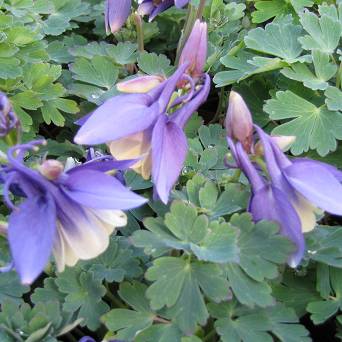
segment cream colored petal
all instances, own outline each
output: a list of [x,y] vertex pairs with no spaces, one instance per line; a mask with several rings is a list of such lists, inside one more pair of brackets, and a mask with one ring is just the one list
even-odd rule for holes
[[127,225],[127,217],[125,213],[123,211],[119,210],[92,210],[94,209],[90,210],[96,215],[99,220],[102,221],[103,226],[106,228],[107,232],[110,236],[113,232],[116,227],[123,227]]
[[292,203],[301,220],[302,230],[305,233],[310,231],[314,229],[316,225],[316,216],[320,211],[321,210],[314,206],[301,195],[298,195],[298,199],[297,201]]
[[53,252],[54,257],[55,259],[58,272],[60,272],[64,271],[66,265],[71,267],[75,265],[79,259],[75,254],[70,246],[65,239],[63,235],[63,228],[59,222],[57,224],[57,230],[56,239],[54,243]]
[[105,251],[109,243],[109,238],[108,229],[100,219],[90,210],[86,210],[84,215],[80,215],[72,217],[72,221],[67,226],[63,225],[61,229],[61,234],[65,241],[65,248],[69,245],[74,254],[80,259],[87,260],[95,257]]
[[148,179],[151,174],[151,149],[150,140],[146,132],[140,132],[124,138],[113,141],[108,144],[109,149],[114,158],[119,160],[142,158],[130,168],[134,170],[138,173],[142,175],[143,178]]

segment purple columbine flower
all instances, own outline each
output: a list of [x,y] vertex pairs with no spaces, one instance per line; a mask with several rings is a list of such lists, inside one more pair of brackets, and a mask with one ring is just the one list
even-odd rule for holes
[[0,92],[0,137],[4,137],[13,129],[17,128],[19,124],[19,121],[16,115],[13,110],[9,100],[6,95]]
[[124,25],[131,12],[132,0],[106,0],[105,5],[105,23],[106,33],[109,34],[109,32],[115,33]]
[[[45,141],[34,141],[26,144],[14,146],[8,150],[8,164],[2,167],[1,172],[4,179],[4,187],[3,191],[5,202],[12,210],[8,224],[8,238],[14,265],[23,284],[31,284],[43,270],[52,252],[55,258],[58,271],[63,271],[65,265],[72,266],[80,259],[86,260],[96,257],[108,247],[109,237],[116,227],[125,226],[127,221],[126,216],[121,210],[135,208],[145,203],[146,199],[135,194],[127,189],[115,178],[104,173],[115,168],[119,169],[135,162],[131,161],[120,162],[111,160],[90,162],[77,166],[65,171],[59,161],[46,160],[36,169],[29,168],[23,164],[23,157],[28,150],[34,150]],[[12,186],[19,188],[23,196],[23,200],[17,208],[11,201],[9,195]]]
[[229,103],[225,123],[227,134],[231,139],[236,140],[241,142],[244,148],[247,152],[251,152],[253,133],[253,125],[252,116],[246,104],[243,99],[237,92],[231,91],[229,98]]
[[181,53],[179,61],[179,65],[189,62],[190,63],[187,72],[191,77],[195,78],[200,77],[203,73],[207,57],[207,48],[208,44],[207,39],[207,23],[201,22],[198,18],[195,23],[191,33]]
[[151,21],[160,13],[175,5],[176,7],[181,8],[188,4],[190,0],[138,0],[139,5],[137,10],[138,14],[144,16],[144,15],[148,15],[149,17],[149,21]]
[[[79,144],[99,144],[107,142],[112,155],[118,160],[140,158],[133,168],[145,178],[151,175],[155,186],[155,196],[160,198],[163,202],[167,203],[170,191],[178,178],[184,163],[187,152],[187,140],[183,130],[186,123],[193,113],[207,98],[210,87],[210,78],[206,73],[195,81],[185,72],[190,64],[184,62],[171,77],[145,94],[139,93],[118,95],[108,100],[93,112],[80,129],[75,138],[75,142]],[[177,90],[183,94],[175,98],[174,94],[177,89],[177,84],[187,82],[185,87]]]
[[[303,233],[312,230],[316,224],[316,213],[322,210],[338,215],[342,215],[342,172],[330,165],[309,159],[299,158],[291,160],[286,156],[278,145],[279,140],[266,134],[260,127],[253,125],[260,140],[258,149],[253,147],[252,151],[258,150],[257,157],[260,158],[260,151],[264,155],[268,174],[261,174],[260,169],[253,161],[257,161],[254,155],[248,155],[249,150],[244,147],[245,137],[241,140],[235,136],[235,141],[230,134],[227,138],[231,152],[238,166],[244,173],[250,181],[252,192],[249,205],[249,210],[256,222],[265,219],[279,222],[281,233],[295,243],[297,249],[290,257],[288,262],[291,267],[295,267],[300,263],[305,251],[305,242]],[[232,122],[228,120],[228,124],[237,124],[236,121]]]

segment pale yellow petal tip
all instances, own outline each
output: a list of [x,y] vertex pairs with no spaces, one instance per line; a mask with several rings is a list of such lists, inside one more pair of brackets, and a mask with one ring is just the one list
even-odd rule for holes
[[125,93],[146,93],[148,92],[157,86],[162,82],[163,82],[164,78],[160,76],[149,75],[147,76],[141,76],[130,80],[119,82],[116,86],[119,91]]
[[279,148],[284,151],[288,150],[295,141],[296,140],[296,136],[271,136],[272,140],[276,143]]

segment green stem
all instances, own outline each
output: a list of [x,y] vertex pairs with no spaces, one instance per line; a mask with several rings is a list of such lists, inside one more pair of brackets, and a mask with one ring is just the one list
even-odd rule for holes
[[78,341],[70,332],[66,334],[67,338],[72,342],[77,342]]
[[184,46],[191,32],[193,26],[196,19],[196,9],[193,5],[189,4],[188,9],[188,11],[186,19],[181,36],[178,44],[176,56],[175,64],[178,65],[180,56]]
[[233,175],[231,176],[230,181],[230,182],[235,183],[239,181],[241,174],[242,173],[240,169],[236,169]]
[[206,342],[211,340],[216,334],[216,332],[214,328],[213,330],[212,330],[203,338],[203,342]]
[[233,48],[228,51],[227,55],[231,56],[235,56],[239,51],[245,47],[245,45],[244,41],[242,41],[237,45],[233,47]]
[[200,0],[200,2],[199,6],[197,10],[196,18],[201,20],[203,15],[204,7],[205,9],[206,0]]
[[223,105],[224,101],[224,95],[225,87],[222,87],[220,91],[219,97],[219,101],[216,112],[213,118],[209,123],[210,124],[214,123],[219,119]]
[[336,77],[336,86],[337,88],[341,88],[341,84],[342,68],[342,62],[341,62],[338,69]]
[[110,289],[108,284],[106,282],[105,286],[107,290],[106,295],[107,297],[115,307],[124,308],[126,308],[126,306],[118,299],[111,293]]
[[136,28],[137,38],[138,48],[139,52],[143,52],[144,50],[144,36],[142,22],[141,16],[136,13],[132,15],[134,16],[133,17]]

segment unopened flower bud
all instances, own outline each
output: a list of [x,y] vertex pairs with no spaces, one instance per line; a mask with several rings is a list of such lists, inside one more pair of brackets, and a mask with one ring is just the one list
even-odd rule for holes
[[244,100],[237,92],[231,91],[230,93],[228,109],[225,123],[227,134],[229,137],[240,142],[243,146],[246,152],[250,152],[251,150],[253,134],[253,125],[252,116]]
[[[275,142],[278,147],[283,151],[285,151],[295,142],[296,138],[295,136],[272,136],[271,138],[273,142]],[[255,154],[259,156],[263,156],[264,155],[264,151],[262,143],[259,140],[255,145]]]
[[136,78],[121,82],[117,83],[117,88],[120,92],[129,93],[146,93],[154,88],[164,81],[164,78],[160,76],[148,75],[149,76],[144,76],[136,77]]
[[131,0],[106,0],[105,7],[105,21],[106,33],[109,34],[109,32],[115,33],[124,25],[131,12]]
[[0,137],[4,137],[13,129],[18,126],[19,122],[17,117],[13,110],[9,100],[6,95],[0,92]]
[[186,72],[191,76],[196,78],[202,75],[204,67],[206,62],[207,54],[207,48],[208,44],[207,39],[207,24],[197,19],[195,23],[189,38],[185,44],[180,57],[179,64],[180,65],[187,62],[190,64]]
[[49,159],[50,160],[45,160],[38,168],[39,172],[46,178],[50,180],[56,180],[62,173],[64,169],[64,167],[62,163],[57,160]]

